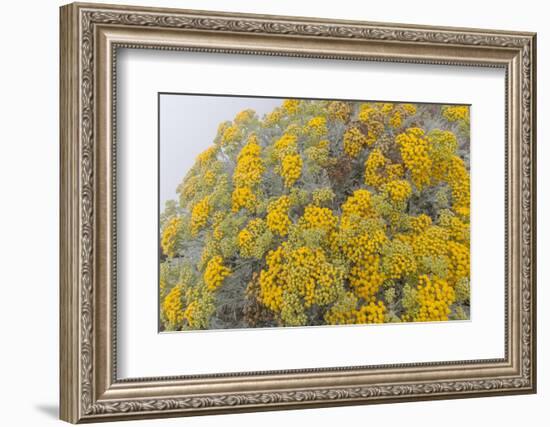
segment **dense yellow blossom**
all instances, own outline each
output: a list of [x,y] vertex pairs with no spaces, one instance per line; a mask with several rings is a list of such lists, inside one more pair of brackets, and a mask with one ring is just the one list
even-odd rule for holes
[[292,187],[296,181],[300,178],[302,172],[302,168],[303,162],[301,156],[297,154],[288,154],[283,157],[282,162],[281,174],[284,179],[284,183],[286,187]]
[[400,112],[399,111],[395,111],[389,121],[390,126],[394,127],[392,128],[398,128],[402,126],[403,120]]
[[252,187],[259,183],[265,168],[261,156],[261,148],[257,141],[257,137],[254,135],[250,136],[246,145],[244,145],[237,158],[237,163],[233,177],[233,181],[236,186],[245,187]]
[[386,190],[389,196],[393,201],[400,202],[404,201],[409,198],[412,192],[412,189],[408,181],[404,180],[396,180],[390,182],[385,186],[385,190]]
[[320,137],[326,135],[327,131],[326,122],[326,118],[318,116],[311,119],[307,124],[305,128],[307,133],[313,136]]
[[333,213],[330,209],[316,206],[314,205],[308,205],[305,209],[304,213],[300,221],[305,228],[316,228],[328,231],[332,230],[336,225],[338,221],[337,217]]
[[225,278],[231,274],[231,269],[223,265],[223,259],[219,256],[214,256],[208,263],[205,270],[204,275],[204,281],[208,289],[212,291],[216,290],[223,282]]
[[248,187],[238,187],[233,190],[232,196],[232,212],[238,212],[241,208],[245,208],[252,212],[255,210],[256,204],[256,197],[252,190]]
[[266,127],[270,127],[274,126],[279,123],[282,117],[282,112],[278,109],[272,111],[272,112],[265,115],[263,121],[263,125]]
[[449,106],[442,109],[442,114],[448,121],[454,122],[460,120],[465,121],[469,121],[469,106]]
[[221,140],[222,145],[226,145],[235,142],[239,140],[241,136],[241,133],[237,125],[233,125],[228,127],[223,131],[223,132]]
[[425,275],[419,276],[417,299],[420,305],[418,314],[414,320],[417,321],[440,321],[447,320],[451,311],[450,307],[455,300],[455,293],[452,287],[446,281],[436,277],[432,279]]
[[201,165],[203,165],[207,163],[212,160],[215,156],[217,152],[217,147],[213,145],[212,145],[197,156],[197,162]]
[[349,216],[350,215],[356,215],[362,217],[367,217],[372,215],[371,193],[365,189],[359,189],[354,192],[345,202],[342,206],[343,215]]
[[172,217],[168,222],[163,231],[161,245],[164,253],[169,257],[173,257],[175,254],[176,247],[178,239],[178,232],[182,222],[182,219],[178,217]]
[[179,286],[175,286],[168,294],[164,299],[162,306],[162,311],[163,315],[172,328],[176,327],[183,321],[184,317],[182,307],[183,309],[182,296],[182,288]]
[[385,319],[386,307],[383,301],[378,301],[378,304],[373,301],[367,305],[363,306],[358,312],[357,317],[357,323],[383,323]]
[[256,254],[254,252],[255,246],[260,236],[264,234],[267,228],[266,222],[260,218],[255,218],[248,223],[246,227],[239,232],[238,237],[238,243],[240,250],[241,255],[248,258],[253,256]]
[[357,157],[360,152],[367,143],[367,138],[357,127],[353,127],[345,132],[343,137],[344,151],[351,157]]
[[275,142],[274,147],[276,151],[279,158],[281,158],[286,155],[295,153],[297,149],[297,135],[290,133],[285,133]]
[[428,141],[424,136],[424,131],[419,128],[410,128],[396,137],[396,141],[399,145],[401,154],[405,165],[412,175],[413,182],[418,188],[422,188],[430,183],[430,174],[432,166],[432,160],[429,155],[430,146]]
[[286,114],[292,115],[296,114],[300,105],[300,100],[294,99],[287,99],[285,100],[284,100],[282,105],[283,109],[288,113]]
[[[271,310],[277,313],[284,311],[285,294],[292,294],[301,300],[303,307],[308,308],[314,304],[321,305],[326,305],[332,302],[336,297],[338,288],[337,283],[341,281],[341,272],[328,261],[323,251],[319,249],[312,249],[308,247],[300,247],[294,250],[287,244],[283,244],[267,255],[266,260],[267,267],[260,272],[260,297],[263,303]],[[284,323],[293,323],[292,321],[288,322],[283,319]]]
[[268,208],[268,213],[266,218],[266,222],[268,227],[272,232],[277,233],[282,236],[286,236],[288,232],[288,227],[290,226],[291,222],[288,216],[288,212],[290,207],[290,200],[288,196],[281,196],[280,198],[270,204]]
[[255,111],[251,109],[247,109],[238,113],[234,119],[235,123],[239,124],[243,124],[247,123],[251,120],[252,120],[255,114]]
[[350,283],[357,295],[367,301],[371,301],[375,296],[386,277],[380,270],[380,255],[369,255],[361,262],[353,267],[350,271]]
[[351,110],[349,104],[344,102],[338,101],[330,102],[327,109],[330,117],[335,120],[339,120],[343,122],[347,122],[351,114]]
[[457,214],[464,216],[469,216],[470,208],[470,183],[469,174],[465,167],[462,159],[457,156],[452,156],[451,163],[449,168],[448,181],[452,189],[453,209]]
[[384,156],[380,149],[373,149],[370,153],[365,163],[365,183],[370,186],[377,187],[381,186],[385,180],[383,175],[382,175],[384,167],[388,161]]
[[205,197],[197,203],[192,209],[191,222],[191,229],[193,234],[195,235],[205,226],[207,222],[210,209],[208,197]]

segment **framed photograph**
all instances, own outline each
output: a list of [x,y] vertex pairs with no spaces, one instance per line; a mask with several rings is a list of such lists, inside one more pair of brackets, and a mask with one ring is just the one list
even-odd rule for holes
[[72,4],[61,7],[61,216],[60,351],[61,419],[74,423],[85,422],[528,393],[536,392],[536,212],[535,151],[536,36],[530,33],[88,4]]

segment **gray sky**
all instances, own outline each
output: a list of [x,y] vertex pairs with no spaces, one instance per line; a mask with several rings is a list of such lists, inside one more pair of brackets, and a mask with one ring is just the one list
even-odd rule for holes
[[198,154],[212,144],[217,132],[218,126],[221,122],[233,119],[237,113],[245,109],[251,108],[261,117],[266,113],[271,111],[282,103],[282,99],[268,98],[251,98],[220,96],[161,94],[160,99],[160,209],[162,211],[167,200],[177,199],[176,188],[187,172],[193,165]]

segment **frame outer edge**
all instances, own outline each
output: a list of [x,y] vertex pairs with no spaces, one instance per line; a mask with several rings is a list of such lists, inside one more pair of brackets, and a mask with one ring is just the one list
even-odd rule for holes
[[78,29],[77,8],[73,5],[60,6],[60,37],[59,41],[60,55],[60,87],[59,99],[60,105],[59,129],[60,139],[60,224],[59,246],[60,254],[60,284],[59,295],[60,307],[59,342],[60,348],[59,361],[60,395],[59,418],[64,421],[75,423],[79,421],[80,398],[79,379],[79,280],[78,276],[79,270],[78,171],[79,167],[78,154],[79,141],[78,137],[79,107],[78,97],[79,93],[78,84]]
[[536,394],[538,382],[537,371],[537,278],[538,271],[537,264],[537,54],[537,33],[532,33],[530,43],[531,51],[531,71],[530,80],[531,86],[530,90],[531,98],[530,110],[531,148],[531,212],[531,307],[531,385],[532,393]]
[[[102,20],[109,23],[112,18],[108,12],[127,12],[132,25],[155,26],[146,18],[140,23],[132,21],[135,11],[145,15],[156,10],[166,14],[192,13],[202,29],[208,31],[221,30],[215,25],[229,17],[234,20],[240,16],[268,25],[271,18],[282,19],[297,37],[364,38],[359,28],[347,28],[352,22],[334,21],[345,26],[350,32],[336,35],[326,29],[328,21],[318,21],[314,18],[268,17],[260,15],[228,14],[211,11],[195,11],[77,3],[61,7],[60,62],[60,161],[61,166],[60,229],[60,365],[61,403],[60,418],[72,423],[218,413],[241,412],[372,403],[392,402],[492,395],[532,393],[536,391],[536,314],[535,310],[536,259],[536,148],[536,93],[536,34],[528,33],[465,29],[464,33],[458,28],[401,26],[397,24],[385,24],[387,31],[398,31],[396,38],[435,46],[439,43],[496,46],[526,53],[519,60],[526,79],[520,84],[523,112],[530,115],[519,122],[528,136],[523,142],[526,181],[520,192],[526,191],[523,208],[527,239],[526,244],[527,270],[523,304],[525,310],[521,358],[527,361],[522,378],[479,381],[478,385],[465,381],[466,389],[455,389],[452,384],[401,384],[396,396],[390,388],[379,387],[373,395],[362,395],[359,389],[332,390],[300,390],[289,392],[254,394],[213,395],[176,399],[159,399],[96,401],[94,372],[95,332],[90,322],[98,295],[92,292],[97,280],[89,269],[96,262],[93,239],[95,232],[94,204],[95,194],[94,174],[97,170],[94,157],[95,107],[89,112],[89,102],[93,104],[96,93],[94,78],[96,71],[88,69],[89,60],[94,68],[94,37],[84,31],[90,23],[83,10],[88,7],[93,11],[106,14]],[[421,33],[445,30],[444,37],[433,40]],[[246,33],[255,31],[253,27],[227,26],[233,31]],[[282,35],[283,29],[271,26],[266,32]],[[362,22],[358,26],[384,24]],[[320,34],[309,32],[310,27]],[[378,41],[385,38],[377,35]]]

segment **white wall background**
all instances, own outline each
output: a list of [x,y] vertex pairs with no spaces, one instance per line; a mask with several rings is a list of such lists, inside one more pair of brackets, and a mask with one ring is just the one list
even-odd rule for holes
[[[0,42],[2,57],[0,72],[0,249],[0,321],[2,348],[0,352],[0,396],[2,425],[44,426],[62,424],[57,419],[58,384],[58,95],[58,7],[62,3],[56,0],[28,1],[3,4]],[[550,34],[544,2],[533,0],[514,1],[496,0],[484,2],[468,0],[457,2],[393,0],[389,2],[282,0],[267,2],[249,0],[160,0],[132,0],[136,4],[173,7],[410,23],[538,31],[538,111],[539,167],[538,182],[539,318],[538,323],[539,391],[537,395],[503,397],[293,411],[273,412],[150,421],[127,422],[124,426],[171,425],[204,426],[230,425],[249,426],[311,425],[322,426],[355,423],[388,426],[459,426],[491,424],[501,426],[544,425],[550,403],[550,377],[547,366],[550,355],[550,338],[548,334],[550,293],[546,287],[550,274],[550,268],[545,259],[550,250],[550,241],[544,238],[550,232],[550,195],[546,189],[550,180],[550,169],[543,166],[550,161],[550,149],[544,142],[549,138],[550,126],[543,118],[550,116],[550,103],[547,77],[550,73]]]

